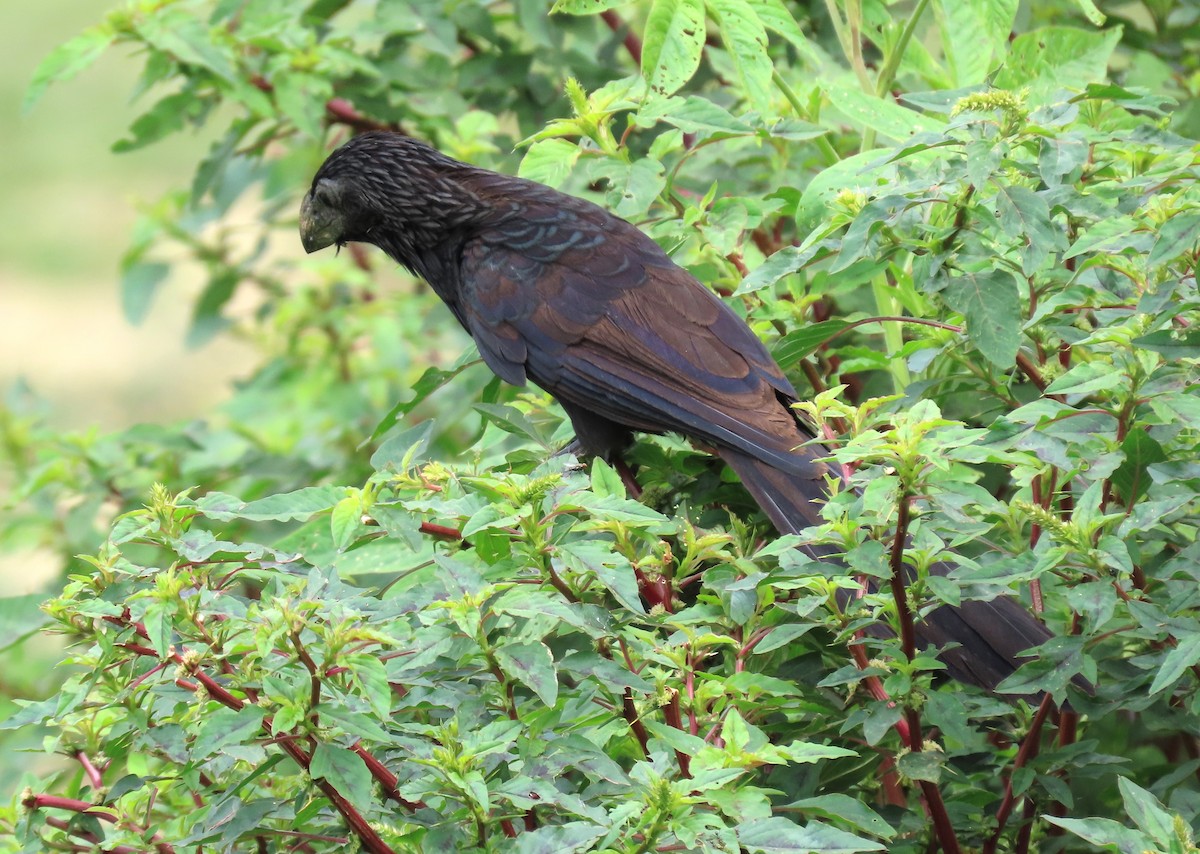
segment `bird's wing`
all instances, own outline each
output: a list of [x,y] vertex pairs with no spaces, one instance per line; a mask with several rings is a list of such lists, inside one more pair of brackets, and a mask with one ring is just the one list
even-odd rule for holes
[[467,323],[488,365],[504,379],[520,384],[526,377],[562,399],[612,421],[643,431],[675,431],[723,447],[734,447],[786,470],[811,475],[811,469],[789,451],[805,439],[786,404],[796,393],[753,332],[719,298],[667,258],[653,242],[625,222],[588,210],[525,204],[521,218],[507,221],[467,245],[463,253],[462,290]]

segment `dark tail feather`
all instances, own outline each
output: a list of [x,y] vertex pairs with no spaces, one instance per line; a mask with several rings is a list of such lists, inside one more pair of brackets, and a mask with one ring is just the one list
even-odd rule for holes
[[[941,648],[954,642],[959,646],[943,650],[939,656],[954,679],[992,691],[1022,663],[1021,653],[1052,638],[1050,631],[1014,598],[999,597],[990,601],[968,601],[957,607],[944,605],[925,615],[914,627],[919,646]],[[830,470],[814,450],[803,448],[796,452],[811,457],[811,476],[805,477],[789,473],[733,449],[721,449],[720,454],[737,473],[747,489],[781,532],[798,533],[807,526],[821,523],[819,503],[825,499],[826,491],[821,475]],[[950,568],[942,563],[931,568],[934,573],[948,574]],[[1092,686],[1078,678],[1076,683],[1090,694]],[[876,636],[890,636],[890,632],[881,627]]]

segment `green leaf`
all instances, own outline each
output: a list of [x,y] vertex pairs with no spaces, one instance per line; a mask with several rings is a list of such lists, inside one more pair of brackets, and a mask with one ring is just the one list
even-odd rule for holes
[[551,13],[561,13],[575,15],[594,15],[626,4],[629,0],[556,0],[551,9]]
[[431,394],[445,385],[465,370],[481,361],[476,349],[472,346],[465,351],[450,369],[431,367],[427,369],[412,387],[413,396],[409,400],[396,404],[378,424],[372,434],[370,441],[375,441],[391,430],[402,417],[408,414],[427,398]]
[[660,96],[671,95],[689,81],[698,69],[706,36],[705,10],[703,0],[654,0],[645,25],[642,56],[642,75],[651,91]]
[[1160,801],[1150,792],[1124,777],[1118,777],[1118,785],[1126,812],[1138,828],[1147,834],[1164,850],[1172,850],[1172,842],[1178,842],[1174,819]]
[[1151,268],[1177,260],[1185,254],[1195,252],[1200,244],[1200,210],[1175,213],[1159,230],[1158,235],[1150,252],[1147,263]]
[[136,17],[136,30],[150,45],[181,63],[206,69],[227,82],[235,80],[237,73],[230,54],[224,51],[219,39],[209,32],[202,19],[180,7],[173,7]]
[[565,139],[545,139],[533,143],[525,153],[518,170],[518,176],[556,188],[560,186],[570,174],[581,153],[579,146]]
[[1028,276],[1038,270],[1050,256],[1052,250],[1065,248],[1062,231],[1053,227],[1050,217],[1050,209],[1045,197],[1029,188],[1019,185],[1001,185],[996,194],[998,221],[1002,232],[1021,241],[1022,271]]
[[628,167],[624,167],[611,177],[613,181],[613,189],[618,195],[618,200],[614,208],[615,213],[624,217],[638,216],[645,213],[664,188],[666,183],[663,164],[649,157],[638,160]]
[[323,779],[331,785],[344,797],[361,810],[373,805],[372,788],[372,775],[360,756],[350,750],[324,743],[318,743],[313,753],[309,771],[313,779]]
[[934,750],[924,750],[917,752],[908,752],[901,755],[896,763],[900,773],[912,780],[918,780],[936,783],[940,782],[946,757],[942,752]]
[[602,498],[609,497],[625,498],[627,494],[625,485],[621,477],[616,470],[600,457],[595,457],[592,462],[591,477],[591,488],[593,493]]
[[1200,632],[1187,635],[1163,657],[1163,662],[1148,691],[1152,695],[1171,687],[1181,678],[1184,672],[1200,661]]
[[346,494],[346,487],[323,486],[319,487],[306,487],[292,492],[273,495],[247,503],[223,493],[209,493],[196,501],[196,508],[207,517],[221,521],[240,519],[252,521],[303,521],[319,513],[332,509]]
[[771,115],[772,76],[774,68],[770,57],[767,52],[768,40],[766,32],[753,7],[747,0],[707,0],[707,8],[718,24],[722,41],[733,63],[743,90],[752,106],[764,115]]
[[1043,98],[1061,89],[1083,89],[1088,83],[1105,79],[1109,59],[1121,38],[1122,28],[1118,26],[1099,33],[1065,26],[1051,26],[1018,35],[1011,43],[1008,57],[993,80],[996,88],[1015,90],[1025,87],[1030,88],[1036,100],[1039,95]]
[[150,644],[160,659],[165,659],[169,653],[172,630],[172,619],[175,610],[169,607],[165,602],[155,601],[148,606],[143,616],[142,621],[147,633]]
[[735,117],[724,108],[702,96],[693,95],[685,97],[675,96],[647,101],[634,116],[640,126],[649,127],[660,121],[674,126],[687,133],[709,133],[748,134],[753,132],[751,125]]
[[563,824],[540,827],[531,832],[522,832],[514,842],[511,850],[516,854],[567,854],[592,850],[592,843],[605,834],[605,827],[588,822],[575,821]]
[[547,707],[553,707],[557,701],[559,688],[553,658],[548,647],[542,643],[511,643],[496,648],[495,654],[503,671],[533,691]]
[[736,829],[738,842],[751,852],[761,852],[765,854],[854,854],[860,852],[885,850],[883,845],[815,821],[801,827],[782,817],[770,817],[751,820],[738,825]]
[[967,272],[951,280],[944,292],[946,303],[965,318],[967,337],[991,363],[1002,369],[1012,368],[1021,340],[1021,305],[1016,280],[1008,270],[994,269],[978,273]]
[[1150,478],[1147,470],[1150,465],[1165,461],[1169,458],[1161,445],[1144,429],[1135,426],[1122,442],[1121,450],[1125,458],[1121,465],[1111,475],[1112,483],[1127,505],[1131,506],[1146,493],[1150,485]]
[[1090,22],[1099,28],[1104,25],[1107,19],[1106,15],[1098,9],[1093,0],[1076,0],[1077,5]]
[[219,708],[202,717],[198,733],[191,747],[191,755],[197,758],[205,758],[219,753],[229,746],[251,741],[261,735],[264,710],[258,706],[248,705],[241,709]]
[[45,594],[34,593],[21,596],[11,596],[0,598],[0,651],[9,648],[35,633],[51,622],[51,617],[38,606],[47,598]]
[[353,544],[365,529],[361,519],[363,514],[362,499],[356,494],[343,499],[334,506],[331,513],[331,530],[334,544],[339,551],[343,551]]
[[169,273],[171,268],[167,263],[136,261],[123,269],[121,284],[121,302],[124,315],[131,324],[138,325],[145,319],[158,289]]
[[1129,380],[1115,365],[1104,362],[1085,362],[1076,366],[1050,383],[1046,390],[1046,394],[1088,394],[1100,391],[1107,391],[1121,386]]
[[1045,814],[1045,820],[1064,829],[1089,842],[1106,849],[1115,845],[1120,854],[1143,854],[1150,849],[1149,841],[1142,833],[1128,828],[1112,820],[1103,818],[1087,818],[1083,819],[1061,818]]
[[119,153],[126,153],[146,146],[179,132],[184,126],[198,102],[196,93],[185,91],[166,96],[134,121],[130,128],[132,134],[130,138],[119,140],[113,144],[112,151]]
[[821,346],[852,325],[847,321],[835,319],[809,324],[790,332],[777,342],[772,349],[772,354],[782,367],[788,368],[815,351]]
[[353,680],[359,688],[362,696],[371,706],[372,710],[380,720],[387,720],[391,713],[393,694],[388,678],[385,664],[376,657],[366,652],[342,657],[342,662],[348,669]]
[[807,815],[814,813],[850,823],[859,829],[888,840],[896,834],[896,830],[867,805],[854,798],[841,794],[829,794],[804,799],[791,803],[790,807],[798,810]]
[[880,135],[903,143],[919,133],[935,132],[944,128],[941,122],[904,107],[889,98],[885,99],[863,92],[860,88],[847,84],[824,81],[820,84],[832,107],[852,121],[874,130]]
[[559,553],[572,571],[591,573],[603,584],[624,607],[643,616],[646,612],[641,601],[633,568],[627,559],[602,543],[595,540],[565,544],[559,547]]
[[1132,343],[1137,347],[1153,351],[1171,360],[1194,359],[1200,358],[1200,330],[1194,326],[1185,330],[1176,330],[1166,329],[1153,332],[1133,339]]
[[1004,56],[1019,4],[1018,0],[939,0],[936,6],[942,43],[954,87],[966,87],[982,83]]
[[94,63],[115,40],[116,36],[108,26],[99,25],[90,28],[52,50],[37,67],[23,100],[22,112],[26,113],[32,109],[51,83],[67,81]]
[[804,268],[818,252],[819,248],[816,244],[808,247],[787,246],[769,256],[765,262],[756,268],[742,280],[734,295],[741,295],[754,292],[773,285],[779,280]]

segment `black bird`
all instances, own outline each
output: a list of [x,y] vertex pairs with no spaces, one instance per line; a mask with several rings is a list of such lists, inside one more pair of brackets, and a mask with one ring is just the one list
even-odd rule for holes
[[[796,532],[821,521],[818,510],[829,468],[812,449],[797,447],[813,438],[790,407],[798,394],[747,324],[636,227],[596,205],[533,182],[462,163],[399,133],[371,132],[356,137],[331,154],[316,174],[299,212],[301,240],[307,253],[349,242],[371,243],[430,284],[473,338],[485,362],[502,379],[517,386],[531,381],[555,396],[570,418],[585,453],[613,459],[631,440],[633,431],[682,434],[717,449],[780,532]],[[1051,633],[1014,599],[1004,597],[940,607],[916,623],[916,639],[922,647],[959,644],[941,654],[950,675],[991,691],[1020,664],[1020,653],[1049,640]]]

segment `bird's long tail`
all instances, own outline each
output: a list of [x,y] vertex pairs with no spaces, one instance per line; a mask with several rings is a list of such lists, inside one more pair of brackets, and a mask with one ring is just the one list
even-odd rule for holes
[[[1048,629],[1014,598],[1002,596],[989,601],[969,600],[957,606],[944,605],[921,617],[914,626],[918,646],[942,649],[948,644],[959,644],[951,649],[944,649],[939,656],[953,678],[992,691],[1023,662],[1021,654],[1053,637]],[[780,532],[799,533],[804,527],[821,523],[819,508],[826,495],[823,475],[833,471],[812,448],[801,448],[794,453],[811,457],[811,477],[798,477],[736,450],[721,448],[720,455],[737,473],[748,490]],[[939,563],[930,570],[936,573],[948,574],[950,567]],[[877,635],[891,634],[881,627]]]

